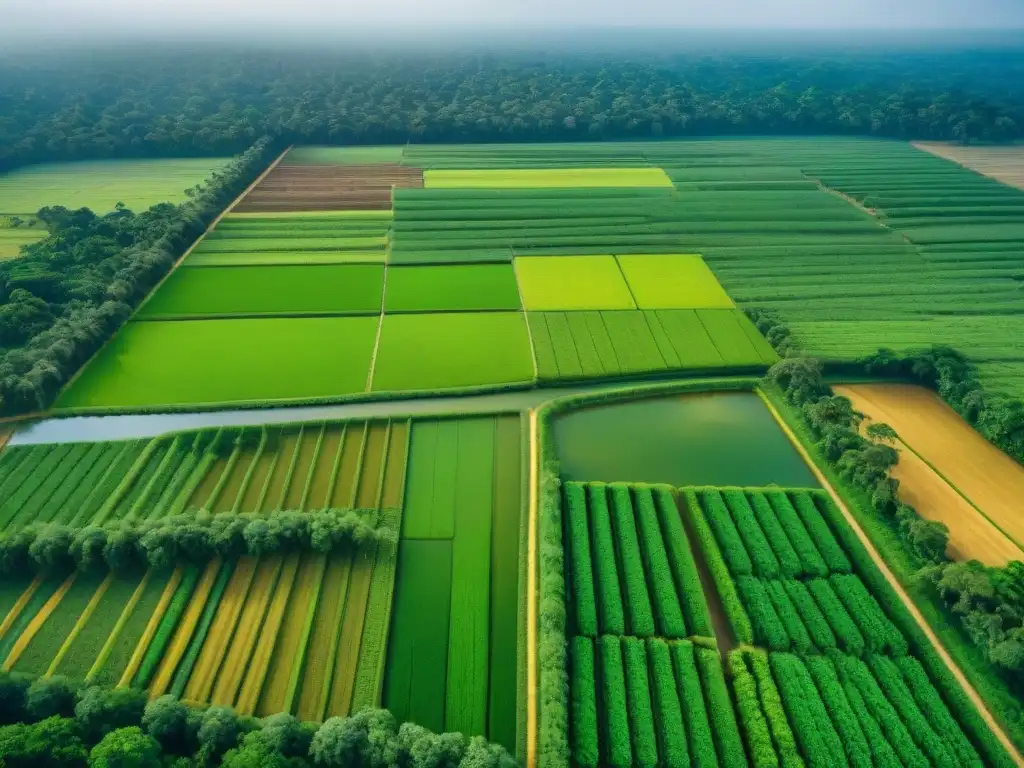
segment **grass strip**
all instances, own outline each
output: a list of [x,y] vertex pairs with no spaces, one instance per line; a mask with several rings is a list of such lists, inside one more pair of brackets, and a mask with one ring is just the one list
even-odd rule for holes
[[105,664],[113,648],[130,617],[138,604],[150,581],[152,570],[147,570],[122,610],[115,624],[85,677],[86,683],[94,680],[99,671]]
[[117,687],[126,687],[130,686],[136,675],[152,639],[156,633],[164,615],[183,577],[183,572],[181,568],[175,568],[166,584],[158,602],[146,625],[122,674]]
[[54,674],[78,636],[93,614],[105,594],[115,579],[112,573],[104,579],[96,590],[83,611],[80,615],[50,664],[43,676],[50,677]]
[[74,573],[67,578],[32,617],[18,638],[13,644],[0,669],[5,672],[9,672],[18,661],[21,655],[49,617],[57,607],[75,582],[78,573]]
[[316,574],[310,599],[298,646],[298,653],[294,659],[292,669],[284,699],[284,705],[281,711],[291,712],[295,710],[298,692],[309,651],[309,641],[313,631],[316,616],[318,611],[324,575],[327,565],[327,557],[322,555],[317,555],[312,568]]
[[157,630],[149,643],[133,682],[134,687],[147,688],[164,655],[181,618],[189,604],[200,575],[199,567],[191,566],[184,571],[175,589],[173,597],[162,616]]
[[[200,652],[204,647],[207,635],[213,622],[225,590],[235,571],[236,563],[229,561],[214,561],[208,568],[207,574],[216,574],[205,600],[198,605],[196,613],[201,613],[197,623],[190,626],[184,623],[183,628],[190,630],[195,627],[194,632],[187,632],[182,639],[182,648],[187,642],[187,648],[182,655],[180,663],[171,666],[167,673],[175,675],[168,691],[176,697],[181,697],[190,678]],[[155,690],[151,690],[151,698],[155,698]],[[190,610],[189,620],[195,614]]]

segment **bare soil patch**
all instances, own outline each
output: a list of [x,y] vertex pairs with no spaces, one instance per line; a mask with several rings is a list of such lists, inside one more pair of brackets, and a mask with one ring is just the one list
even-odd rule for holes
[[914,142],[913,146],[919,149],[949,160],[974,171],[1020,189],[1024,189],[1024,146],[964,146],[935,142]]
[[291,165],[282,162],[235,207],[235,212],[279,212],[345,210],[388,210],[391,206],[392,188],[419,188],[423,186],[423,175],[420,169],[391,164],[335,166],[325,165]]

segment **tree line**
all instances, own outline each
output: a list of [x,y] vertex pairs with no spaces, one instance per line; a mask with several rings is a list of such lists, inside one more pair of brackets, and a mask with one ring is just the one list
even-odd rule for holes
[[221,45],[192,45],[187,50],[156,44],[142,49],[72,51],[59,57],[19,53],[0,60],[0,171],[31,163],[92,158],[237,154],[266,134],[296,143],[369,144],[424,142],[574,141],[714,135],[783,134],[837,134],[929,139],[1004,141],[1024,137],[1024,53],[1018,50],[864,51],[760,53],[753,51],[711,53],[664,45],[624,50],[518,50],[423,52],[292,49],[257,50]]
[[[790,339],[789,329],[770,313],[750,311],[753,320],[784,358],[769,371],[768,378],[780,387],[789,402],[799,409],[822,454],[847,482],[867,495],[873,508],[889,525],[918,569],[917,577],[930,586],[939,603],[958,621],[963,634],[983,655],[1016,698],[1024,694],[1024,563],[1014,561],[1002,567],[987,566],[977,561],[955,562],[947,558],[948,528],[942,523],[921,518],[915,509],[898,499],[899,482],[889,474],[898,461],[898,452],[890,444],[897,435],[887,424],[873,423],[862,436],[857,428],[864,417],[855,411],[847,398],[833,394],[823,379],[824,366],[820,360],[801,356]],[[902,353],[884,348],[854,363],[853,369],[876,376],[909,380],[934,390],[984,437],[1019,462],[1024,462],[1024,405],[1019,400],[983,391],[974,369],[962,354],[948,347],[938,346]]]
[[59,676],[32,680],[16,674],[0,673],[0,764],[10,768],[39,768],[43,766],[115,768],[150,768],[161,765],[176,768],[204,768],[221,765],[230,768],[305,768],[312,765],[327,768],[515,768],[516,763],[503,747],[476,736],[470,738],[460,733],[436,734],[414,723],[399,723],[388,710],[364,710],[347,717],[331,717],[322,724],[301,722],[286,712],[260,719],[237,714],[227,707],[190,708],[169,694],[150,701],[142,689],[78,686]]
[[20,258],[0,263],[0,416],[46,409],[69,378],[110,338],[191,243],[195,241],[215,217],[264,169],[276,148],[271,140],[263,137],[206,182],[189,191],[190,199],[179,205],[162,203],[138,214],[122,206],[107,214],[97,215],[88,209],[44,208],[37,215],[48,227],[49,237],[25,247]]

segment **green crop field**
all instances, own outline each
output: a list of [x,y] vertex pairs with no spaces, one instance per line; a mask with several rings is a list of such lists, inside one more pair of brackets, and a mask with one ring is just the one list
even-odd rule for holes
[[429,189],[462,188],[502,189],[507,188],[586,188],[671,187],[671,181],[660,168],[574,168],[568,169],[455,170],[429,170],[424,173],[424,187]]
[[186,200],[185,190],[206,180],[210,174],[228,162],[226,158],[192,159],[112,160],[50,164],[30,166],[0,175],[0,214],[15,214],[36,211],[47,206],[61,205],[68,208],[88,207],[98,214],[111,212],[119,201],[131,209],[139,211],[161,202],[179,203]]
[[388,267],[385,312],[469,311],[474,310],[519,310],[520,302],[515,273],[509,264],[475,264],[471,265],[409,266]]
[[694,255],[618,255],[616,258],[638,307],[644,309],[731,309],[735,306],[701,258]]
[[[20,255],[20,251],[22,247],[43,239],[48,235],[46,228],[37,222],[32,226],[23,225],[18,227],[10,226],[10,218],[0,215],[0,260],[15,258]],[[19,217],[26,221],[29,217]]]
[[461,387],[479,387],[519,382],[531,382],[534,376],[527,325],[523,314],[509,312],[467,313],[390,314],[383,317],[372,382],[372,391],[391,391],[428,390]]
[[176,270],[138,312],[138,319],[163,319],[226,315],[237,317],[270,314],[379,314],[383,290],[384,266],[354,265],[229,267],[183,268]]
[[635,304],[615,257],[607,255],[570,256],[543,258],[516,258],[515,265],[525,308],[533,311],[635,309]]
[[318,398],[365,391],[378,321],[376,317],[345,317],[131,322],[106,346],[58,400],[57,408],[99,408]]

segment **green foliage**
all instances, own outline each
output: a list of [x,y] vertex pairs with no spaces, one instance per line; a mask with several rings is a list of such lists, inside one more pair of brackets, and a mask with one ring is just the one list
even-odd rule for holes
[[829,569],[817,548],[801,518],[784,492],[778,491],[768,491],[765,495],[798,556],[800,560],[803,573],[812,577],[823,577],[828,575]]
[[812,596],[804,582],[793,580],[787,580],[780,582],[792,605],[797,612],[808,635],[809,639],[818,650],[824,652],[836,648],[836,639],[824,615]]
[[80,693],[74,709],[75,718],[88,740],[95,741],[114,729],[131,727],[142,720],[146,704],[146,697],[143,691],[132,688],[118,688],[113,690],[99,686],[90,686]]
[[110,730],[89,753],[89,764],[98,768],[144,768],[155,765],[160,759],[160,745],[156,740],[145,734],[137,725]]
[[669,646],[660,638],[651,638],[647,647],[656,715],[654,721],[657,725],[658,740],[658,751],[661,757],[660,763],[668,768],[689,768],[690,762],[680,704]]
[[767,720],[758,697],[757,686],[754,678],[746,666],[741,651],[731,651],[728,658],[729,669],[736,698],[736,705],[752,765],[756,768],[769,768],[780,765],[780,760],[773,743]]
[[905,638],[882,611],[877,602],[871,595],[857,576],[836,574],[829,579],[833,589],[857,624],[863,634],[867,650],[898,655],[906,654],[908,649]]
[[645,571],[653,602],[658,634],[668,638],[684,638],[687,633],[668,558],[651,490],[645,487],[636,487],[634,491],[636,504],[635,511],[640,534]]
[[622,642],[619,637],[603,636],[599,639],[599,649],[601,689],[601,698],[605,719],[602,727],[607,736],[608,741],[603,761],[614,768],[628,768],[633,762],[633,754],[630,738],[630,717],[627,701],[627,689],[622,654]]
[[75,721],[55,715],[35,723],[19,723],[0,727],[0,750],[5,768],[32,768],[45,765],[75,767],[87,765],[87,750]]
[[200,576],[200,569],[194,566],[185,570],[184,574],[166,610],[141,662],[135,677],[132,682],[136,686],[143,689],[147,687],[161,660],[182,615],[187,607],[193,591]]
[[712,636],[713,632],[707,603],[686,532],[683,526],[680,514],[669,488],[657,485],[653,492],[669,562],[675,581],[676,589],[681,600],[686,625],[695,636]]
[[778,578],[780,571],[779,562],[767,539],[742,490],[738,489],[724,489],[722,494],[752,562],[754,574],[763,578]]
[[769,665],[769,655],[759,651],[743,652],[744,661],[756,681],[761,705],[779,755],[781,765],[793,768],[803,768],[804,763],[800,756],[792,730]]
[[821,612],[825,617],[834,634],[839,648],[845,652],[858,656],[864,653],[866,646],[865,640],[856,623],[836,595],[828,581],[820,579],[815,579],[807,582],[808,590]]
[[763,493],[756,491],[746,493],[760,527],[778,560],[780,576],[784,578],[796,578],[803,575],[803,566],[801,560],[789,539],[773,508]]
[[596,768],[599,763],[597,704],[597,695],[595,677],[595,657],[592,639],[587,637],[573,637],[570,654],[571,670],[571,727],[573,760],[578,765]]
[[717,651],[705,648],[695,647],[696,660],[707,703],[709,718],[721,765],[727,768],[738,768],[749,765],[745,755],[736,716],[723,673],[720,657]]
[[812,652],[814,647],[809,634],[796,608],[793,604],[782,581],[769,581],[764,585],[769,599],[785,629],[793,649],[797,653],[802,655]]
[[685,509],[697,534],[698,541],[733,632],[738,642],[749,644],[753,643],[753,627],[737,592],[736,585],[731,575],[707,520],[701,510],[701,506],[696,493],[693,489],[683,489],[682,493],[685,501]]
[[654,634],[655,626],[639,544],[630,494],[628,486],[613,483],[610,487],[612,498],[612,514],[613,528],[616,538],[616,546],[622,567],[622,579],[623,593],[629,619],[629,629],[631,634],[639,636],[649,636]]
[[625,635],[625,617],[620,590],[618,568],[616,560],[615,546],[607,500],[606,485],[597,483],[592,483],[587,485],[587,498],[593,529],[594,550],[597,573],[597,587],[599,606],[600,629],[606,634]]
[[838,675],[828,658],[821,656],[811,656],[804,659],[804,663],[816,686],[829,717],[842,741],[846,755],[852,768],[870,768],[872,764],[871,750],[856,714],[847,699]]
[[[678,641],[670,644],[670,649],[677,685],[678,697],[683,720],[687,728],[688,746],[694,768],[710,768],[719,765],[715,747],[715,739],[709,719],[700,677],[695,658],[695,646],[686,641]],[[735,740],[741,756],[742,746],[736,733]],[[730,743],[727,735],[722,737],[726,743]],[[735,729],[734,719],[731,726]],[[724,717],[721,722],[725,726]]]
[[753,573],[752,558],[748,553],[720,492],[716,488],[701,492],[701,509],[711,527],[732,576],[750,575]]
[[658,756],[654,714],[652,710],[650,685],[646,653],[643,640],[633,637],[626,637],[621,640],[625,659],[625,671],[630,730],[632,735],[634,765],[645,766],[652,768],[658,763]]
[[575,609],[576,632],[592,637],[598,635],[597,620],[597,610],[594,593],[594,584],[590,546],[590,534],[588,522],[585,486],[579,483],[566,483],[564,489],[567,514],[567,547],[570,554],[571,569],[570,580]]
[[831,573],[851,573],[851,567],[848,557],[836,540],[835,536],[824,520],[815,501],[820,499],[822,504],[830,504],[831,500],[818,496],[813,499],[805,492],[790,493],[790,498],[798,514],[803,522]]
[[780,651],[790,649],[790,638],[771,601],[765,588],[765,582],[751,576],[739,576],[736,582],[744,607],[753,627],[755,641],[772,650]]
[[28,717],[34,720],[41,720],[52,717],[70,717],[74,714],[77,690],[69,681],[61,676],[36,678],[26,690],[25,711]]

